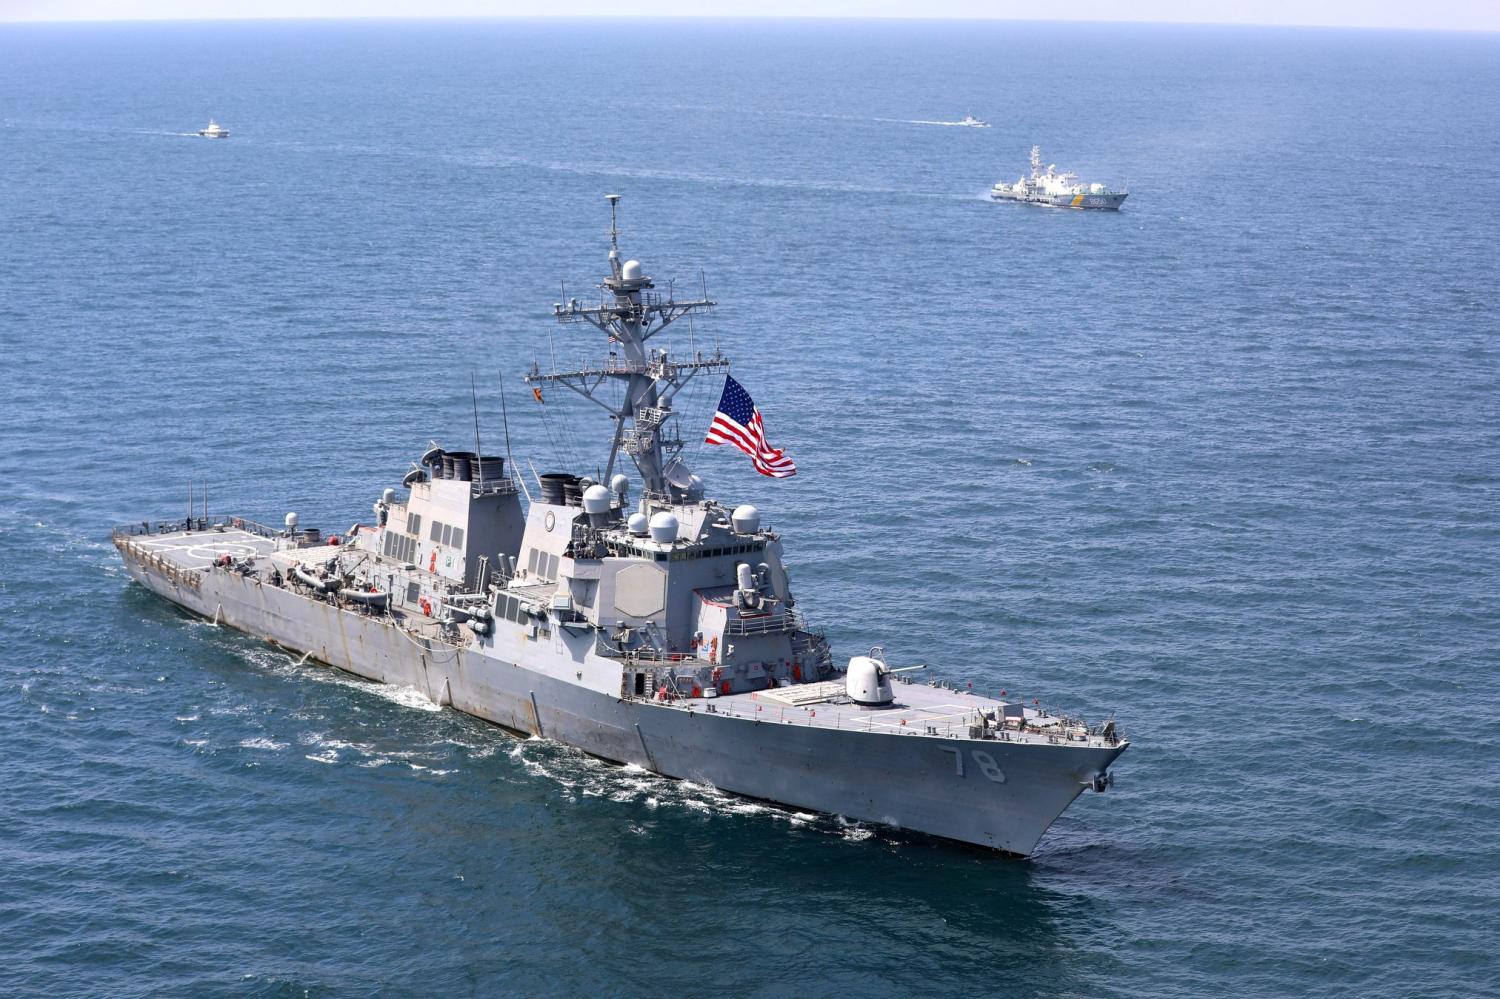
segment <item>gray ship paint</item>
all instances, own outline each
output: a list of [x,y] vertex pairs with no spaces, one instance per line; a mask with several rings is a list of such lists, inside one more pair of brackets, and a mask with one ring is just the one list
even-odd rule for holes
[[[133,580],[192,612],[372,681],[413,687],[434,701],[517,732],[560,741],[596,756],[784,805],[895,826],[1017,854],[1029,854],[1053,821],[1085,788],[1103,792],[1112,782],[1107,768],[1129,746],[1111,722],[1094,726],[1040,708],[915,681],[887,665],[878,647],[838,668],[825,639],[796,612],[778,536],[748,504],[731,509],[709,498],[680,458],[681,443],[663,435],[676,393],[698,373],[728,368],[720,354],[674,359],[648,342],[678,318],[714,304],[660,294],[635,260],[622,260],[612,224],[609,268],[597,306],[574,300],[553,306],[559,322],[589,324],[608,335],[618,352],[609,362],[578,371],[530,371],[528,383],[562,383],[610,411],[616,422],[603,484],[562,472],[542,476],[527,508],[501,458],[431,447],[405,481],[407,497],[387,489],[373,506],[374,522],[327,541],[288,514],[285,530],[209,517],[115,529],[113,539]],[[597,389],[610,380],[626,388],[616,408]],[[615,468],[626,460],[638,471],[638,496]]]

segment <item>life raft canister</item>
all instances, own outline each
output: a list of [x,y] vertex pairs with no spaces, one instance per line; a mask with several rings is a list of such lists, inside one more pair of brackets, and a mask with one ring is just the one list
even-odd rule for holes
[[432,616],[432,607],[428,598],[422,597],[419,602],[419,605],[421,609],[426,616]]
[[729,695],[732,691],[732,686],[729,680],[725,680],[720,685],[720,693],[724,695]]

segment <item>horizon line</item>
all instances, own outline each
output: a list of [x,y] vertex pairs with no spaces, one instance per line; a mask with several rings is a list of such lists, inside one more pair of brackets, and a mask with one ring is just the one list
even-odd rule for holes
[[1321,31],[1332,30],[1426,34],[1456,34],[1489,35],[1500,34],[1500,27],[1421,27],[1397,25],[1197,20],[1190,21],[1141,19],[990,17],[939,14],[919,17],[888,14],[861,15],[776,13],[772,14],[588,13],[546,14],[382,14],[332,15],[325,14],[229,15],[184,18],[149,15],[118,17],[9,18],[0,13],[0,25],[94,25],[169,24],[413,22],[474,22],[607,20],[614,22],[637,21],[745,21],[766,22],[787,21],[1030,24],[1218,28],[1268,28]]

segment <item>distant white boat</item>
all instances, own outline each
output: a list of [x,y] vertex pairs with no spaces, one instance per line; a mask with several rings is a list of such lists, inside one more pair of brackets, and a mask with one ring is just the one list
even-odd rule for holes
[[956,124],[961,126],[979,128],[986,128],[990,127],[989,123],[975,117],[971,114],[966,114],[966,116]]
[[197,132],[199,136],[216,139],[228,138],[230,134],[228,130],[219,125],[215,120],[211,119],[207,127]]

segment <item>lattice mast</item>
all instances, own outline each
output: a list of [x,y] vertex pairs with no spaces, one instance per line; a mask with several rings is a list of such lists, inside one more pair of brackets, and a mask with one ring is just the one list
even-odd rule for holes
[[[679,474],[674,464],[684,444],[680,437],[664,437],[663,428],[672,413],[672,399],[702,369],[727,369],[730,361],[717,350],[709,357],[698,351],[689,362],[673,362],[665,349],[649,348],[646,343],[682,316],[717,304],[707,298],[678,302],[670,289],[664,297],[634,259],[621,262],[618,244],[617,207],[620,195],[608,194],[611,216],[609,263],[610,274],[600,285],[600,303],[594,307],[575,299],[554,304],[554,315],[561,324],[588,323],[606,334],[610,343],[618,345],[606,362],[582,370],[542,372],[537,363],[525,377],[527,384],[553,382],[562,384],[609,412],[616,423],[604,480],[609,481],[621,450],[634,461],[646,492],[669,497],[688,486],[685,470]],[[624,393],[618,405],[602,396],[601,389],[609,382],[623,383]]]

